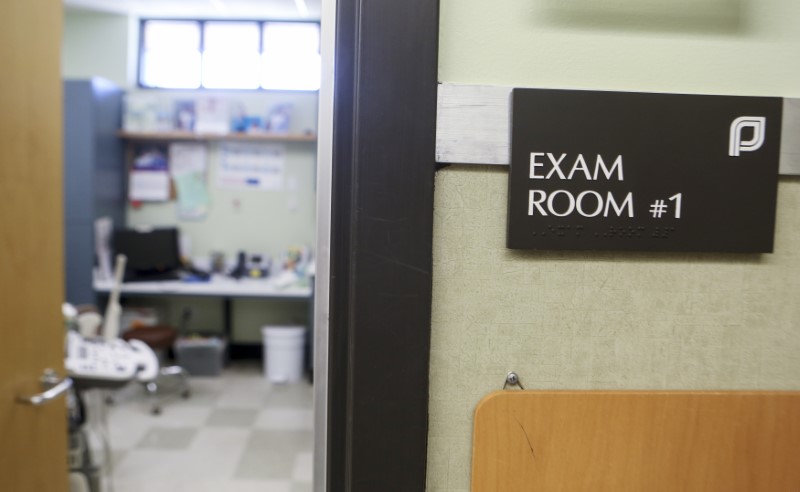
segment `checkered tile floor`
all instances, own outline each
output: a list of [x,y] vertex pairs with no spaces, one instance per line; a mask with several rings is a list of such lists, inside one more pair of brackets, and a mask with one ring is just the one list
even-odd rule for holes
[[252,492],[311,492],[313,433],[312,386],[307,382],[283,385],[272,385],[263,377],[261,365],[236,363],[226,369],[221,377],[191,378],[192,396],[184,401],[177,393],[166,393],[162,401],[162,415],[154,416],[149,413],[148,401],[141,386],[133,384],[115,393],[115,402],[109,410],[108,422],[113,461],[114,492]]

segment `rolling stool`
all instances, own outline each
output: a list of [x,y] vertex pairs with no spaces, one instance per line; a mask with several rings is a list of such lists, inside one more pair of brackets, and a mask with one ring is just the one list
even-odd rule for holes
[[[177,337],[177,330],[171,326],[157,325],[130,329],[121,335],[121,339],[128,341],[134,339],[142,341],[149,346],[156,352],[163,352],[171,348]],[[179,379],[182,398],[189,398],[190,392],[188,381],[189,372],[179,366],[160,367],[157,377],[140,381],[144,386],[152,402],[151,413],[157,415],[161,413],[161,408],[158,397],[159,390],[158,379],[164,377],[175,377]]]

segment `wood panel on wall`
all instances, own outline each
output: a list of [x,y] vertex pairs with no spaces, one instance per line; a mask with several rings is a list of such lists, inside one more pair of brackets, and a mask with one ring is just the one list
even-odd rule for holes
[[800,392],[693,392],[515,391],[493,393],[483,400],[476,410],[473,449],[472,492],[570,491],[614,492],[631,491],[690,491],[705,492],[800,491]]

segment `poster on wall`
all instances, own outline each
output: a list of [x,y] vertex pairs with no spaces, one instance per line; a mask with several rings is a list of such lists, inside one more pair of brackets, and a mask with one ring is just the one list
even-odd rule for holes
[[132,202],[161,202],[170,200],[170,180],[168,168],[167,150],[160,146],[145,146],[136,149],[128,179],[128,199]]
[[203,219],[208,215],[210,208],[210,197],[206,181],[207,158],[205,144],[193,142],[183,142],[179,143],[172,143],[169,148],[170,170],[176,191],[177,199],[177,213],[179,218],[185,220],[194,220]]
[[781,98],[531,89],[514,89],[512,93],[511,165],[509,183],[507,246],[512,249],[684,251],[703,252],[772,252],[773,246],[782,109]]
[[223,188],[250,189],[265,191],[279,191],[283,189],[284,183],[284,171],[286,155],[285,145],[242,142],[227,142],[220,145],[220,158],[217,173],[218,186]]

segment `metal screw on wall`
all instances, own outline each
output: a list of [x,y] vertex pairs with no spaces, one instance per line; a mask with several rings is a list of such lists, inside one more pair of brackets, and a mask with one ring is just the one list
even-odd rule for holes
[[518,386],[521,390],[525,390],[521,383],[519,377],[516,373],[512,371],[507,374],[504,386],[503,387],[504,391],[508,386]]

